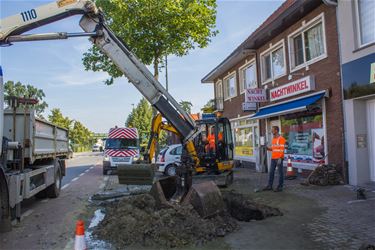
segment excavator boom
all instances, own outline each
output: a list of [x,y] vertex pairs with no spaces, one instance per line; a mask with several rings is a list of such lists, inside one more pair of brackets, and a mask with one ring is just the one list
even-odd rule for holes
[[[103,13],[100,12],[93,2],[86,0],[56,0],[58,1],[37,8],[23,11],[16,15],[0,20],[0,45],[6,45],[16,42],[56,39],[65,39],[69,37],[82,36],[89,36],[91,41],[106,55],[107,55],[118,68],[128,79],[142,94],[163,116],[177,131],[188,153],[196,165],[200,163],[193,140],[200,132],[192,118],[183,110],[177,102],[153,76],[147,68],[115,34],[111,30],[104,21]],[[80,26],[86,32],[79,34],[57,33],[53,33],[33,35],[24,35],[23,33],[33,29],[77,14],[83,15],[80,21]],[[205,184],[203,188],[195,187],[195,192],[188,192],[196,195],[189,194],[190,200],[197,200],[207,208],[211,203],[215,207],[218,203],[212,203],[212,197],[220,198],[220,194],[215,184]],[[179,202],[187,194],[191,185],[191,169],[188,163],[182,170],[181,178],[178,178],[176,187],[179,198],[175,195],[171,198]],[[135,170],[139,174],[140,169],[135,166],[119,166],[119,172],[123,171],[125,176]],[[171,190],[163,190],[159,188],[156,193],[161,195],[169,192]],[[212,209],[203,209],[206,211],[216,211],[218,208],[212,207]],[[210,204],[205,203],[205,197],[210,197]],[[208,215],[201,208],[202,216]],[[154,187],[162,186],[160,181]]]

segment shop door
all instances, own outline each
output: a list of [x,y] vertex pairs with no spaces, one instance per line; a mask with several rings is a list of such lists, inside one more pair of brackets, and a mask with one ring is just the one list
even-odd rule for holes
[[368,136],[368,144],[370,169],[371,177],[371,181],[375,181],[375,100],[372,100],[367,102],[367,120],[368,128],[367,126]]

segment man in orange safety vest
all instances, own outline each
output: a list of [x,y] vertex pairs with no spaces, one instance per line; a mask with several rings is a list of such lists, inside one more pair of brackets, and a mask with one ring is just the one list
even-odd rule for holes
[[274,175],[276,167],[278,167],[279,177],[279,182],[278,187],[273,191],[277,192],[281,192],[283,188],[284,176],[283,165],[284,153],[286,146],[286,142],[285,138],[280,135],[279,132],[279,127],[277,126],[273,126],[272,129],[273,138],[272,141],[272,146],[267,148],[268,151],[272,151],[271,161],[271,165],[270,169],[268,185],[262,190],[267,191],[272,190]]

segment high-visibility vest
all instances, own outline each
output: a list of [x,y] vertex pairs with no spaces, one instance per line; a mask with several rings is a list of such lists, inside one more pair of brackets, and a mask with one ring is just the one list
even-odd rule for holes
[[274,138],[272,140],[272,147],[271,145],[272,151],[272,159],[275,159],[284,158],[284,154],[286,141],[282,136],[278,136],[280,137]]
[[213,134],[211,134],[207,136],[208,143],[210,151],[211,150],[215,150],[215,135]]

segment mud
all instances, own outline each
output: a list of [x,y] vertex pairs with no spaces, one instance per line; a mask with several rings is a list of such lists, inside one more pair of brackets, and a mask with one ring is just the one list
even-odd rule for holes
[[[106,215],[103,221],[98,225],[94,231],[94,236],[110,243],[118,249],[122,249],[126,246],[153,248],[169,248],[193,246],[202,246],[207,242],[219,237],[223,237],[239,228],[237,220],[248,221],[255,219],[260,219],[275,215],[281,215],[280,211],[261,205],[257,205],[239,194],[231,193],[227,193],[223,196],[227,206],[227,210],[211,218],[205,219],[201,218],[191,205],[160,209],[159,210],[153,197],[147,194],[138,195],[124,198],[122,200],[110,203],[105,207]],[[256,212],[257,207],[262,211]],[[244,199],[247,201],[240,201]]]

